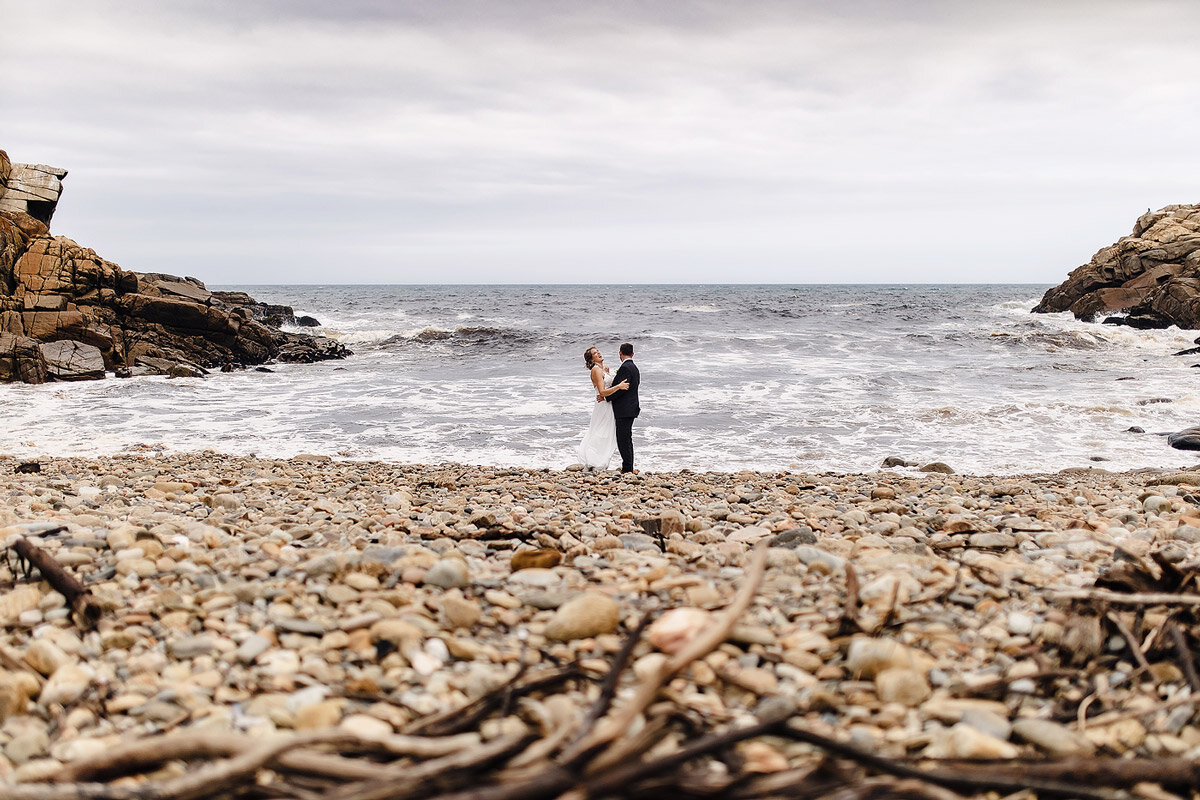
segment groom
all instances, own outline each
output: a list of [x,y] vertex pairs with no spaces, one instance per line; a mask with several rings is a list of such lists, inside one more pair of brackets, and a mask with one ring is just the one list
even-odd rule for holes
[[619,349],[621,364],[613,379],[613,386],[625,380],[629,382],[629,389],[615,392],[606,398],[612,405],[615,420],[617,444],[622,460],[621,473],[634,472],[633,466],[634,458],[632,438],[632,428],[634,420],[640,413],[638,390],[640,379],[639,371],[633,360],[633,345],[625,342]]

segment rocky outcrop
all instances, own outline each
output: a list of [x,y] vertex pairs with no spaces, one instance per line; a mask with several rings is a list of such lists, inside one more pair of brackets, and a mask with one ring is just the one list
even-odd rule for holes
[[213,293],[195,278],[127,271],[68,238],[50,235],[48,224],[61,191],[61,178],[67,172],[48,167],[11,164],[5,152],[0,150],[0,381],[74,380],[104,377],[106,371],[122,376],[148,374],[201,375],[211,368],[232,369],[276,359],[303,362],[345,357],[350,352],[333,340],[280,330],[280,325],[296,323],[291,307],[263,305],[243,293]]
[[[1044,313],[1071,311],[1077,318],[1091,320],[1103,317],[1105,322],[1144,328],[1160,328],[1174,325],[1184,328],[1200,328],[1200,205],[1171,205],[1155,212],[1147,212],[1138,219],[1131,234],[1098,251],[1088,263],[1071,272],[1066,281],[1048,291],[1034,311]],[[1125,311],[1125,316],[1106,316]]]
[[12,164],[6,154],[0,157],[0,211],[28,214],[48,226],[62,191],[61,179],[68,175],[66,170],[44,165]]

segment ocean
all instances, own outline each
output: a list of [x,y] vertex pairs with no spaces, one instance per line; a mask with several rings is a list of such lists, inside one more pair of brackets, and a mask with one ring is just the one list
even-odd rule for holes
[[633,342],[642,377],[641,414],[633,430],[638,468],[645,470],[851,472],[878,470],[885,456],[947,463],[961,473],[1010,474],[1092,466],[1115,470],[1193,466],[1198,455],[1170,449],[1162,437],[1127,433],[1131,425],[1162,433],[1200,424],[1199,357],[1171,355],[1192,345],[1197,331],[1147,331],[1077,322],[1069,315],[1030,314],[1046,285],[926,285],[300,286],[209,287],[245,290],[261,301],[287,304],[323,323],[317,331],[345,342],[356,354],[347,360],[308,365],[277,364],[270,375],[251,370],[192,379],[144,378],[0,387],[0,453],[23,457],[213,450],[280,458],[305,453],[409,463],[456,463],[558,469],[572,464],[594,400],[582,354],[595,344],[615,369],[619,344]]

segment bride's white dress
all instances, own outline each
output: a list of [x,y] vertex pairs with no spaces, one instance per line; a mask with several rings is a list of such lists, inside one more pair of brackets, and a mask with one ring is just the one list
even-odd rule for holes
[[[593,402],[589,426],[578,449],[580,462],[589,467],[597,469],[607,469],[611,460],[617,449],[614,413],[611,402]],[[604,382],[606,389],[612,385],[612,375],[606,375]]]

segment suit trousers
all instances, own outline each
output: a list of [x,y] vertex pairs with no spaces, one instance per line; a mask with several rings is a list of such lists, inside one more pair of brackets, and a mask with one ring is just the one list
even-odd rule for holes
[[635,418],[631,417],[615,418],[617,447],[622,459],[621,471],[626,473],[633,471],[634,453],[632,439],[632,428]]

